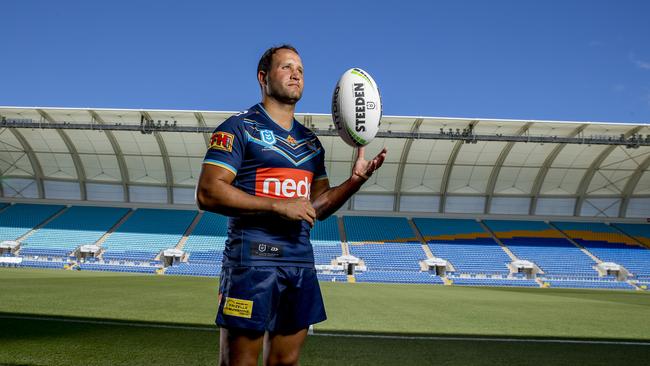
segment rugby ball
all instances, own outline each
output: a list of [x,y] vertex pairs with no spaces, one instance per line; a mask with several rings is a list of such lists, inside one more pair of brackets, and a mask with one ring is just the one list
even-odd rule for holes
[[332,117],[341,138],[348,144],[353,147],[365,146],[371,142],[378,132],[382,115],[382,104],[379,90],[373,78],[364,70],[357,68],[353,68],[346,71],[337,82],[332,99]]

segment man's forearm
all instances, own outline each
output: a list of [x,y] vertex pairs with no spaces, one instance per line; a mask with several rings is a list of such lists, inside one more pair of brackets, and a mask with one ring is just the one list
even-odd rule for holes
[[323,220],[335,212],[355,193],[359,190],[366,180],[358,176],[354,175],[337,187],[333,187],[324,192],[317,197],[312,204],[316,212],[317,220]]
[[224,182],[214,182],[210,189],[199,186],[197,193],[197,201],[200,209],[229,216],[234,216],[254,214],[266,213],[275,211],[275,204],[279,201],[271,198],[253,196],[231,185]]

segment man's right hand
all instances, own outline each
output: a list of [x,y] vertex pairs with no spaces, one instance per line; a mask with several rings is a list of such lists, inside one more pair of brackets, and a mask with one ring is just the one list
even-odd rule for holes
[[306,220],[313,228],[316,217],[316,212],[309,199],[302,197],[298,198],[292,199],[277,199],[273,204],[274,211],[286,220]]

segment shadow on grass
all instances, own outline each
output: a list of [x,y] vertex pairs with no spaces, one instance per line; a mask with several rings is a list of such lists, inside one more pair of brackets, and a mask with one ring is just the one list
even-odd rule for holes
[[[124,327],[212,332],[218,332],[219,328],[215,325],[211,325],[175,322],[153,322],[137,320],[104,318],[77,317],[21,313],[0,312],[0,324],[6,324],[0,328],[0,340],[5,339],[50,337],[54,335],[59,336],[92,330],[95,326]],[[381,332],[350,330],[332,330],[320,331],[316,330],[315,335],[344,336],[361,338],[365,337],[370,338],[415,338],[452,341],[465,339],[475,341],[501,341],[505,342],[526,341],[557,343],[587,343],[592,342],[631,343],[650,346],[650,340],[644,339],[596,337],[564,337],[529,335],[500,335],[475,333],[471,334],[455,333],[419,332]],[[7,327],[10,323],[21,324],[18,328]],[[68,326],[72,324],[84,325],[80,327]],[[44,328],[43,324],[48,324]]]

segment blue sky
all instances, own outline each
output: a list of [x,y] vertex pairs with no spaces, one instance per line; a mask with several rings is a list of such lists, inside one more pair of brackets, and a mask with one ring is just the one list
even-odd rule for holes
[[386,115],[406,115],[592,121],[650,122],[650,1],[547,0],[477,1],[296,1],[121,1],[53,1],[9,0],[0,2],[0,105],[28,106],[243,110],[261,99],[254,72],[260,55],[271,45],[289,42],[299,49],[305,66],[306,82],[305,93],[297,108],[299,112],[328,113],[333,87],[341,73],[351,67],[360,67],[371,73],[381,88]]

